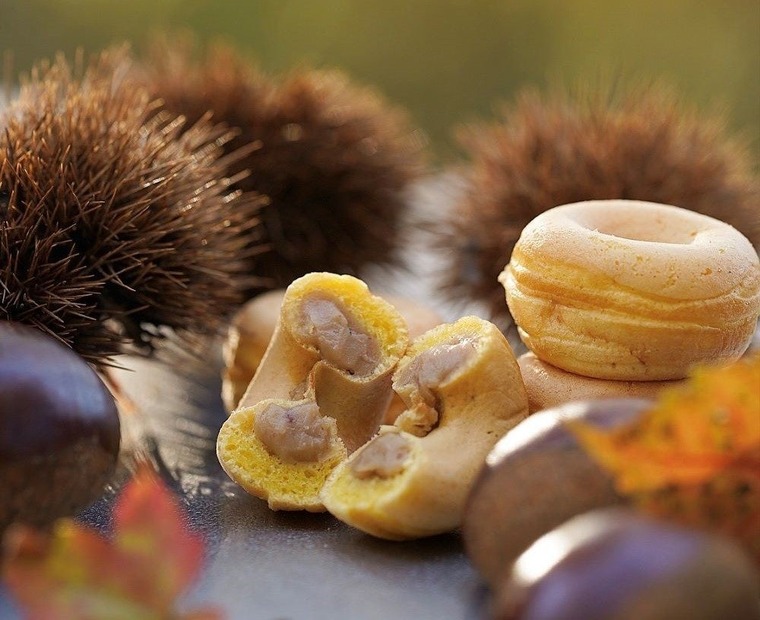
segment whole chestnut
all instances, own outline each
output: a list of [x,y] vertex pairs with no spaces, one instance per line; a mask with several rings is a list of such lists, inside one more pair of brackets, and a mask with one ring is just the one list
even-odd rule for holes
[[535,413],[506,433],[492,449],[468,497],[462,529],[465,549],[474,565],[492,586],[521,553],[539,537],[572,517],[592,509],[620,504],[626,501],[615,491],[611,476],[586,453],[566,425],[570,421],[582,421],[600,428],[613,428],[633,421],[651,405],[651,401],[639,399],[605,399],[571,403]]
[[730,540],[711,534],[642,515],[631,510],[618,507],[596,510],[574,518],[540,538],[519,557],[503,582],[498,585],[492,608],[495,620],[536,620],[550,618],[558,620],[677,620],[760,619],[760,576],[748,556]]
[[0,322],[0,534],[11,522],[21,522],[40,527],[47,525],[59,517],[73,515],[98,497],[115,469],[120,443],[120,423],[114,398],[94,370],[72,350],[35,328],[14,323]]

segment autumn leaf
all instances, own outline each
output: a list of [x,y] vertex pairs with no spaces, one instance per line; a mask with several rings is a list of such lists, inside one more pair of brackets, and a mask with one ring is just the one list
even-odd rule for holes
[[599,429],[583,423],[572,423],[571,428],[585,449],[605,468],[612,473],[617,490],[647,512],[692,525],[705,527],[738,538],[760,562],[760,354],[728,366],[698,368],[682,387],[665,391],[655,405],[634,423],[612,430]]
[[117,501],[113,514],[114,532],[111,540],[89,528],[67,519],[58,520],[51,534],[45,534],[24,526],[11,527],[6,534],[3,567],[4,582],[29,620],[99,619],[120,620],[217,620],[222,616],[213,609],[182,613],[175,609],[177,599],[193,581],[202,567],[203,545],[201,538],[190,531],[177,501],[152,472],[143,467],[125,487]]

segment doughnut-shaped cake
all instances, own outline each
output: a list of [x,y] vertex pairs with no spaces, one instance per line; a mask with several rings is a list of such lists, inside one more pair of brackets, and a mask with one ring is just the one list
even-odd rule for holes
[[658,381],[605,380],[581,375],[563,370],[541,360],[530,351],[518,357],[518,362],[527,393],[530,413],[556,407],[569,402],[616,398],[655,399],[662,390],[676,387],[683,384],[685,380]]
[[637,201],[606,200],[581,202],[553,208],[533,219],[524,230],[500,279],[505,288],[508,306],[524,343],[540,359],[562,369],[589,377],[630,381],[679,379],[685,377],[693,365],[700,363],[729,363],[739,358],[750,344],[760,310],[760,260],[749,240],[725,222],[678,207]]

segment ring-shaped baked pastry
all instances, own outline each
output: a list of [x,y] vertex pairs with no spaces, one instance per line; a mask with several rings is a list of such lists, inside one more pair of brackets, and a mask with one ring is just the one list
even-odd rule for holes
[[505,288],[508,305],[524,343],[542,360],[568,371],[591,377],[632,381],[678,379],[685,377],[693,365],[700,363],[728,363],[737,360],[750,344],[760,309],[760,260],[750,242],[733,227],[718,220],[678,207],[635,201],[609,200],[576,203],[550,209],[532,220],[524,230],[500,279]]

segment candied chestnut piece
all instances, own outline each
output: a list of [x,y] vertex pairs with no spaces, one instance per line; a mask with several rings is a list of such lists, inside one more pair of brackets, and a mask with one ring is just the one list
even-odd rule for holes
[[116,404],[110,392],[92,368],[73,351],[37,329],[13,323],[0,322],[0,533],[13,521],[44,527],[58,517],[73,515],[98,497],[115,468],[120,444],[120,426]]
[[609,508],[593,511],[574,518],[539,539],[518,558],[508,576],[498,587],[492,610],[496,620],[535,620],[549,618],[556,620],[661,620],[760,619],[760,576],[747,555],[729,540],[704,532],[644,516],[624,508]]

